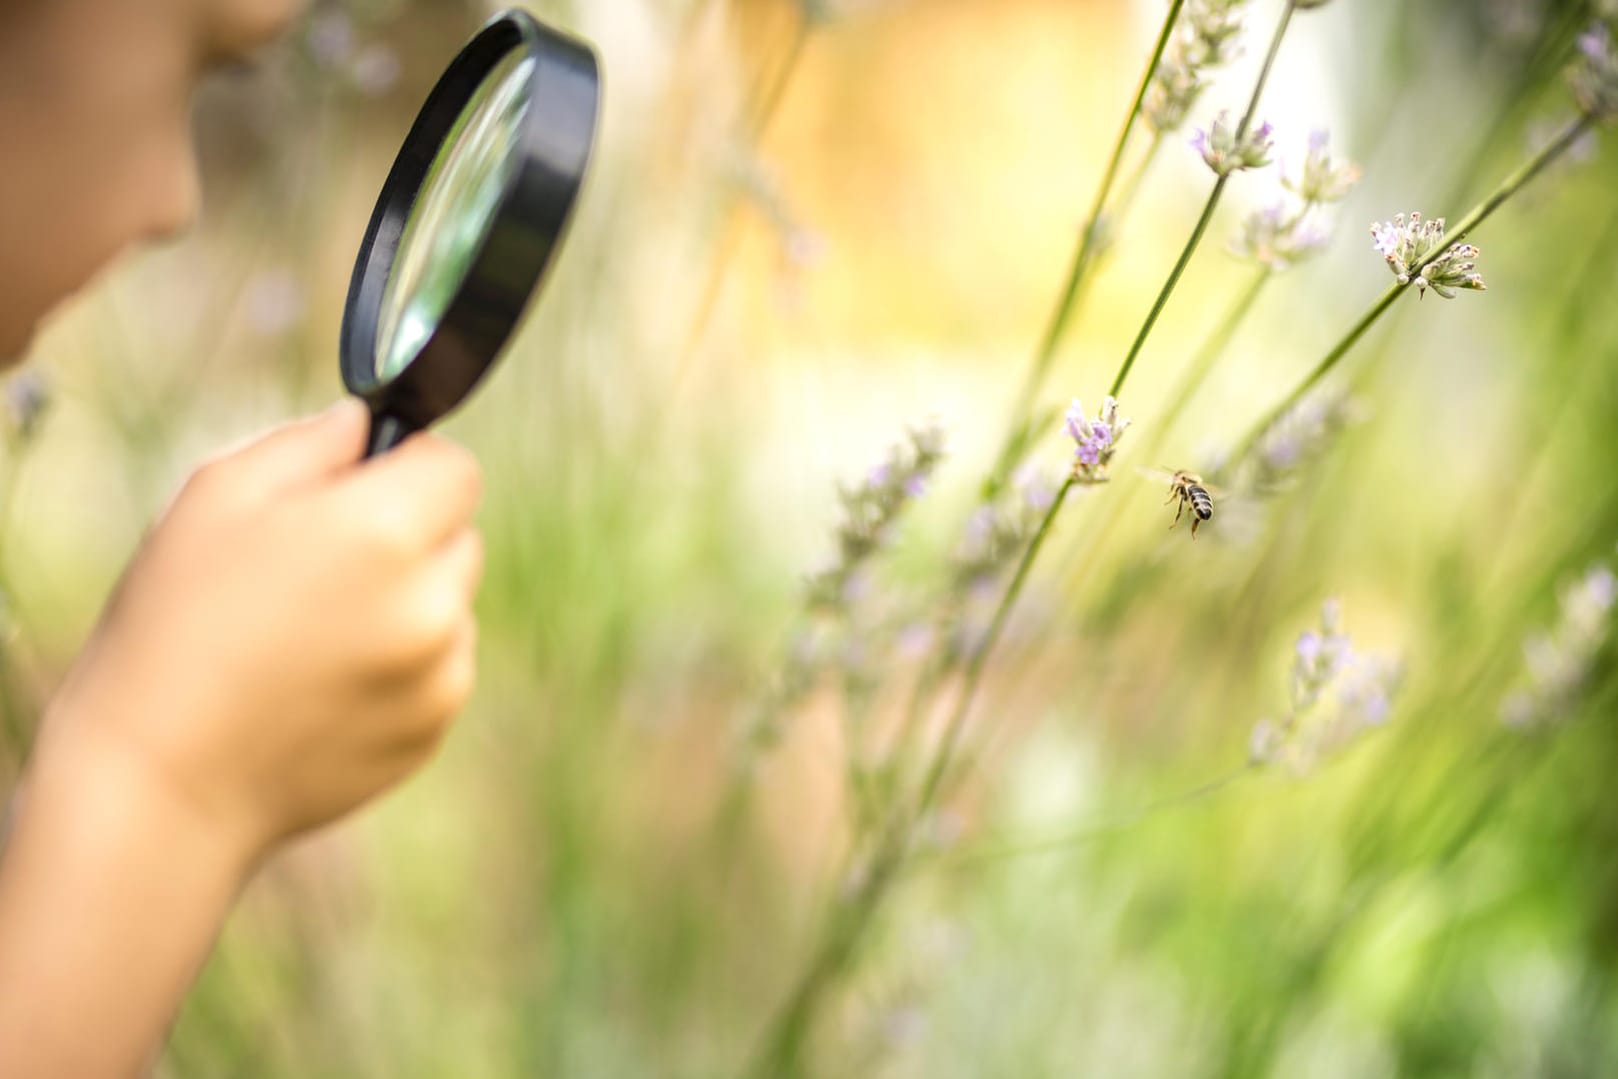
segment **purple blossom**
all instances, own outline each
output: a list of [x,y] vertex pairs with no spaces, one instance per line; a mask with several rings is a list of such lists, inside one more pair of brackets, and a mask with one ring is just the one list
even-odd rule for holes
[[1591,601],[1603,610],[1612,608],[1618,600],[1618,578],[1607,566],[1598,566],[1587,578],[1585,582],[1586,594]]
[[1299,659],[1307,663],[1314,663],[1321,654],[1323,644],[1321,636],[1313,630],[1300,634],[1296,646],[1296,652]]
[[1586,59],[1599,62],[1606,58],[1611,42],[1610,32],[1604,24],[1597,22],[1579,36],[1577,46],[1579,51]]
[[1335,599],[1322,604],[1318,628],[1305,631],[1296,640],[1292,665],[1289,711],[1278,721],[1261,720],[1252,731],[1248,759],[1257,766],[1283,760],[1302,772],[1324,755],[1347,744],[1369,728],[1381,726],[1391,714],[1393,697],[1401,677],[1398,665],[1355,650],[1349,638],[1342,632],[1340,607]]
[[1088,483],[1105,481],[1105,471],[1119,439],[1131,421],[1119,417],[1117,401],[1109,395],[1104,401],[1099,414],[1094,419],[1086,418],[1081,400],[1075,398],[1065,416],[1064,429],[1075,445],[1074,479]]

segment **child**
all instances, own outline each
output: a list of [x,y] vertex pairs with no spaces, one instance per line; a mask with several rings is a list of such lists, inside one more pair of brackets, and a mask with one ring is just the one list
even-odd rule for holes
[[[367,417],[352,401],[206,465],[191,478],[141,549],[48,712],[13,807],[13,824],[0,864],[0,1074],[11,1078],[128,1076],[148,1068],[232,901],[258,864],[287,839],[340,817],[421,767],[472,689],[474,627],[469,608],[481,571],[481,544],[471,525],[481,478],[468,454],[439,439],[421,435],[383,459],[360,464]],[[235,61],[280,32],[299,14],[299,0],[0,0],[0,360],[22,354],[38,320],[127,246],[177,230],[194,215],[197,193],[187,111],[190,92],[210,67]]]

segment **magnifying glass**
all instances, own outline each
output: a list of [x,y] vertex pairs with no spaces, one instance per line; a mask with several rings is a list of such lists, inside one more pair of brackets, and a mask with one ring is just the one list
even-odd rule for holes
[[344,313],[340,353],[344,385],[369,405],[372,417],[367,456],[378,455],[440,419],[462,402],[496,362],[541,283],[563,236],[591,157],[600,103],[599,65],[589,47],[543,26],[522,11],[506,11],[487,24],[454,59],[424,104],[385,182],[359,252]]

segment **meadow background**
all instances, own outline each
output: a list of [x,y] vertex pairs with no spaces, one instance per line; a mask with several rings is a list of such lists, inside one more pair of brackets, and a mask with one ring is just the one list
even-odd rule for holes
[[[1568,0],[1341,0],[1296,15],[1259,111],[1294,166],[1315,126],[1364,169],[1324,253],[1270,281],[1178,425],[1153,431],[1184,368],[1252,278],[1226,245],[1241,216],[1277,194],[1277,168],[1239,173],[1121,401],[1134,423],[1107,484],[1067,501],[990,658],[965,730],[966,758],[852,954],[822,985],[801,1047],[771,1057],[770,1035],[838,908],[858,899],[864,788],[925,664],[928,599],[948,575],[1165,7],[1157,0],[551,0],[532,11],[597,43],[607,72],[606,111],[595,171],[554,277],[503,367],[449,428],[488,469],[480,690],[439,761],[395,797],[279,858],[251,888],[179,1024],[161,1074],[172,1076],[980,1076],[1587,1076],[1618,1072],[1618,757],[1609,583],[1589,568],[1617,554],[1618,168],[1609,136],[1586,139],[1475,233],[1488,292],[1401,300],[1331,376],[1353,413],[1260,507],[1231,505],[1192,540],[1138,466],[1204,467],[1279,399],[1392,280],[1365,227],[1409,210],[1457,218],[1573,113],[1560,69],[1589,5]],[[424,91],[493,4],[356,0],[318,5],[302,31],[258,70],[220,81],[198,110],[208,203],[200,230],[177,247],[131,259],[54,324],[7,395],[0,503],[5,778],[14,778],[37,716],[147,524],[207,453],[337,396],[336,341],[347,277],[376,189]],[[1187,129],[1166,137],[1056,359],[1040,400],[1098,402],[1212,185]],[[858,485],[907,429],[935,417],[947,433],[948,455],[861,588],[846,649],[801,677],[807,579],[835,557],[839,485]],[[1286,713],[1298,641],[1331,598],[1357,651],[1398,659],[1399,691],[1369,730],[1306,761],[1250,763],[1254,723]],[[1191,127],[1245,101],[1281,3],[1253,0],[1243,50],[1196,104]],[[1074,452],[1052,421],[1028,459],[1059,478]],[[1506,724],[1512,694],[1539,688],[1536,723]],[[940,710],[908,747],[935,745]],[[765,713],[778,738],[748,739]]]

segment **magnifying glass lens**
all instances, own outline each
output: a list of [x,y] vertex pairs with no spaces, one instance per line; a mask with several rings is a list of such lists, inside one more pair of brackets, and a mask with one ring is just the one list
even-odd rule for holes
[[496,15],[457,53],[426,98],[385,181],[360,246],[346,301],[340,340],[340,368],[346,389],[366,402],[372,418],[365,456],[385,453],[416,432],[426,430],[460,406],[498,361],[538,292],[562,241],[592,156],[601,99],[600,65],[589,45],[545,27],[523,11],[514,9]]
[[483,244],[507,190],[530,97],[528,91],[536,62],[523,51],[514,51],[498,64],[468,103],[432,163],[420,195],[408,218],[382,301],[376,345],[376,376],[381,383],[391,381],[412,363],[438,327]]

